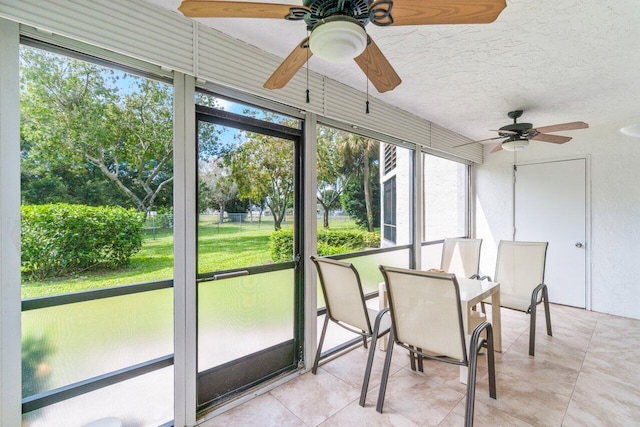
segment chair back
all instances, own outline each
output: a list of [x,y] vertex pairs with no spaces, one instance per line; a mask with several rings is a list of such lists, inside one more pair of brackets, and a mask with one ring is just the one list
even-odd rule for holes
[[398,344],[410,345],[416,348],[467,363],[467,356],[461,308],[459,287],[455,275],[443,274],[381,266],[380,268],[385,279],[388,294],[393,333]]
[[372,333],[371,325],[368,316],[360,279],[358,272],[352,264],[329,259],[310,256],[316,266],[322,290],[324,295],[328,316],[335,321],[342,322],[357,328],[370,334]]
[[533,290],[540,284],[544,283],[544,277],[546,257],[548,242],[536,242],[510,241],[502,240],[499,244],[497,255],[496,268],[494,279],[495,282],[499,282],[501,294],[503,293],[512,295],[530,300]]
[[448,238],[444,241],[440,268],[448,273],[454,274],[458,277],[470,278],[472,276],[478,274],[479,270],[480,254],[482,239]]

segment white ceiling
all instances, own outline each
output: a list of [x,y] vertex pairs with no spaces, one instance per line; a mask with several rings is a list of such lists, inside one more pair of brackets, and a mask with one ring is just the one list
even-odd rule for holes
[[[391,92],[379,94],[370,86],[373,96],[473,139],[482,139],[496,136],[488,130],[511,123],[505,113],[515,109],[524,109],[525,113],[519,121],[532,123],[536,127],[581,120],[597,128],[608,127],[614,135],[622,125],[640,122],[640,2],[636,0],[507,0],[507,7],[493,24],[392,27],[377,27],[371,24],[365,27],[402,79],[402,84]],[[229,19],[198,19],[202,23],[283,58],[306,36],[305,22],[265,19]],[[330,64],[312,56],[309,64],[310,69],[362,91],[366,91],[366,79],[356,63]],[[175,11],[181,0],[146,0]],[[269,0],[280,3],[297,4],[302,2]],[[564,135],[576,137],[579,131],[570,131]]]

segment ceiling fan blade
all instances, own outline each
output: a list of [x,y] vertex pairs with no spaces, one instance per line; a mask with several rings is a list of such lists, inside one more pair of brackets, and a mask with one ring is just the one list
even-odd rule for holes
[[495,153],[502,150],[502,142],[500,142],[489,152],[491,153]]
[[452,147],[452,148],[456,148],[465,146],[476,143],[482,143],[482,142],[494,140],[498,139],[502,139],[505,137],[499,136],[497,137],[495,137],[481,140],[473,141],[458,145]]
[[358,65],[380,94],[381,93],[391,90],[398,86],[402,81],[384,55],[372,39],[368,37],[369,44],[363,53],[354,59]]
[[305,9],[303,6],[271,3],[214,0],[183,0],[178,9],[187,17],[213,17],[236,18],[262,18],[283,19],[289,14],[290,8]]
[[534,129],[538,132],[544,134],[552,132],[566,131],[571,130],[582,129],[590,127],[587,123],[580,121],[576,121],[578,122],[573,122],[548,126],[539,127]]
[[506,0],[393,0],[392,6],[388,6],[385,0],[378,0],[373,2],[369,9],[379,16],[379,21],[384,23],[387,16],[391,15],[393,26],[408,25],[458,24],[469,24],[490,23],[496,20],[498,16],[506,6]]
[[564,136],[556,135],[544,134],[540,133],[535,136],[530,138],[530,139],[540,141],[561,144],[565,143],[571,140],[573,138]]
[[278,89],[284,87],[313,54],[309,48],[308,38],[304,38],[287,57],[274,72],[264,84],[263,87],[269,89]]

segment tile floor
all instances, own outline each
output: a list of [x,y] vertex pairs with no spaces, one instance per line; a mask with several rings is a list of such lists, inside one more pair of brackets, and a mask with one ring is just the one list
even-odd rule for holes
[[[640,426],[640,321],[561,306],[552,305],[550,309],[554,336],[549,338],[545,333],[543,309],[539,306],[535,357],[528,356],[528,315],[502,308],[503,336],[503,353],[496,356],[497,400],[491,399],[488,394],[486,357],[480,356],[474,419],[476,426]],[[458,366],[432,362],[425,363],[424,373],[410,371],[407,353],[396,348],[393,355],[391,375],[389,379],[383,414],[376,412],[375,407],[385,353],[378,350],[365,409],[359,406],[358,401],[367,352],[361,347],[323,365],[315,376],[307,373],[220,415],[203,423],[202,427],[231,426],[463,426],[466,385],[459,383]]]

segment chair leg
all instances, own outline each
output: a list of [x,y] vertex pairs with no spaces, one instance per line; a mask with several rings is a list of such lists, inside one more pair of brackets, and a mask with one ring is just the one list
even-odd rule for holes
[[314,362],[312,369],[312,373],[315,375],[316,374],[318,365],[325,336],[328,324],[329,319],[328,315],[325,314],[325,318],[322,331],[317,350]]
[[467,384],[467,391],[465,413],[465,427],[469,427],[473,426],[474,409],[477,368],[478,345],[479,335],[475,331],[471,338]]
[[362,337],[363,341],[363,346],[366,350],[368,347],[367,340],[367,336],[363,335]]
[[495,364],[495,360],[493,332],[493,327],[490,323],[486,330],[486,338],[485,345],[487,349],[487,362],[489,385],[489,393],[491,398],[496,399],[496,385]]
[[416,357],[413,351],[410,351],[414,348],[411,346],[409,346],[410,352],[409,350],[410,366],[410,367],[412,371],[416,371],[416,361],[415,363]]
[[392,330],[389,337],[389,342],[385,359],[382,375],[379,393],[376,409],[377,412],[382,413],[383,406],[389,374],[391,361],[395,338]]
[[543,300],[545,311],[546,324],[547,330],[547,334],[552,337],[552,332],[550,314],[548,295],[548,290],[546,286],[546,284],[542,290]]
[[[419,372],[424,372],[423,362],[424,358],[421,355],[417,354],[416,354],[418,369]],[[421,348],[417,348],[418,353],[419,352],[423,352]]]
[[[473,331],[470,343],[470,349],[467,384],[467,396],[465,412],[465,427],[472,427],[473,425],[477,369],[478,351],[481,346],[487,346],[489,378],[489,387],[490,397],[496,398],[495,370],[494,357],[493,334],[491,324],[484,322]],[[487,340],[481,337],[482,330],[486,330]]]
[[369,350],[368,358],[362,387],[360,400],[359,402],[360,406],[365,407],[366,397],[368,389],[372,367],[373,362],[378,338],[380,334],[380,326],[381,320],[384,315],[388,310],[385,310],[378,313],[375,321],[371,339],[371,346]]
[[529,308],[529,312],[531,316],[530,323],[529,355],[534,357],[535,345],[536,314],[538,302],[538,296],[542,291],[542,300],[544,304],[547,330],[548,335],[551,335],[550,313],[549,310],[548,295],[547,286],[544,284],[539,284],[533,291],[531,297],[531,303]]
[[530,309],[530,326],[529,349],[529,355],[534,357],[535,347],[535,339],[536,319],[536,315],[537,305],[533,305]]

